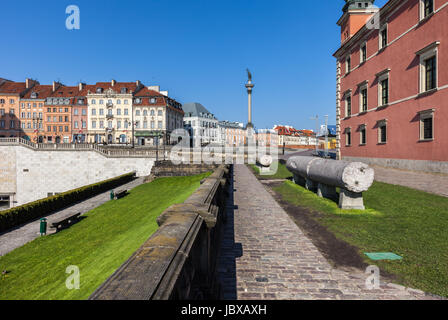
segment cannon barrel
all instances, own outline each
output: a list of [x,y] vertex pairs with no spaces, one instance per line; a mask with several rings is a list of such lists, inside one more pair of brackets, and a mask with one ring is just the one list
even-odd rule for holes
[[374,170],[366,164],[359,162],[338,161],[311,157],[293,157],[288,160],[287,165],[288,170],[305,178],[324,185],[342,188],[355,193],[360,193],[364,191],[367,191],[374,181]]

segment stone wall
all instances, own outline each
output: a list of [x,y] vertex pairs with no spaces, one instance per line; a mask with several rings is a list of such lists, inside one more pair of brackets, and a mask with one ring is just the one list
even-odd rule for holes
[[158,219],[159,228],[114,274],[93,293],[89,299],[98,300],[205,300],[221,299],[220,288],[217,278],[217,266],[222,228],[225,218],[225,207],[232,167],[227,166],[220,166],[211,176],[204,180],[198,190],[182,204],[173,205],[164,212]]
[[47,197],[49,193],[59,193],[91,184],[131,172],[136,171],[138,177],[149,176],[154,162],[153,158],[117,156],[107,156],[93,150],[36,150],[21,145],[7,146],[0,145],[0,154],[1,158],[0,165],[0,194],[4,193],[15,194],[15,206],[20,205],[43,198]]
[[448,174],[448,161],[435,161],[419,160],[397,159],[375,158],[354,157],[350,157],[344,156],[343,160],[355,162],[355,161],[360,162],[366,163],[370,165],[376,165],[380,166],[413,171],[417,171],[433,173],[443,173]]
[[158,177],[181,176],[188,176],[200,174],[212,171],[218,168],[218,165],[196,164],[183,164],[175,165],[170,161],[156,161],[152,169],[151,174],[154,177]]

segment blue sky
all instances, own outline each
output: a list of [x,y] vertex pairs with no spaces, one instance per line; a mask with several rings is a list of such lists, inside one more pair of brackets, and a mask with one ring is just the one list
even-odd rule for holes
[[[253,121],[258,128],[271,127],[276,124],[292,125],[299,129],[315,129],[315,122],[309,119],[317,114],[322,120],[327,113],[330,124],[335,123],[335,60],[332,55],[340,43],[340,31],[336,23],[342,14],[343,0],[306,1],[302,0],[140,0],[115,1],[111,0],[66,0],[29,1],[2,1],[1,7],[3,14],[0,23],[3,44],[0,53],[0,77],[22,82],[28,76],[46,84],[58,79],[67,85],[75,85],[81,80],[88,83],[111,80],[124,81],[140,80],[147,85],[159,85],[181,103],[200,102],[221,120],[247,122],[247,95],[244,88],[247,67],[252,71],[255,85],[253,100]],[[81,18],[80,30],[66,30],[66,7],[73,4],[80,8]],[[386,0],[374,3],[382,7]]]

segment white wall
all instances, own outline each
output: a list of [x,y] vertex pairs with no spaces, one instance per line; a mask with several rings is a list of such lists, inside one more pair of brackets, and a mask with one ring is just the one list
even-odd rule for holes
[[[0,178],[0,192],[15,192],[16,205],[20,205],[46,197],[48,193],[59,193],[115,177],[129,172],[136,171],[139,177],[149,175],[154,162],[153,158],[108,158],[94,151],[37,151],[21,146],[0,146],[0,173],[8,172],[4,179]],[[15,172],[11,171],[15,164]],[[9,161],[4,161],[6,156]]]

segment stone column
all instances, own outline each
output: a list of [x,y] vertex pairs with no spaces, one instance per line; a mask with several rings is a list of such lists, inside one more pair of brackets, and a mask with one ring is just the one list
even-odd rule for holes
[[254,84],[251,83],[253,82],[249,79],[246,85],[245,85],[247,89],[248,95],[248,121],[247,126],[248,128],[251,127],[253,128],[252,119],[252,91],[254,87]]

